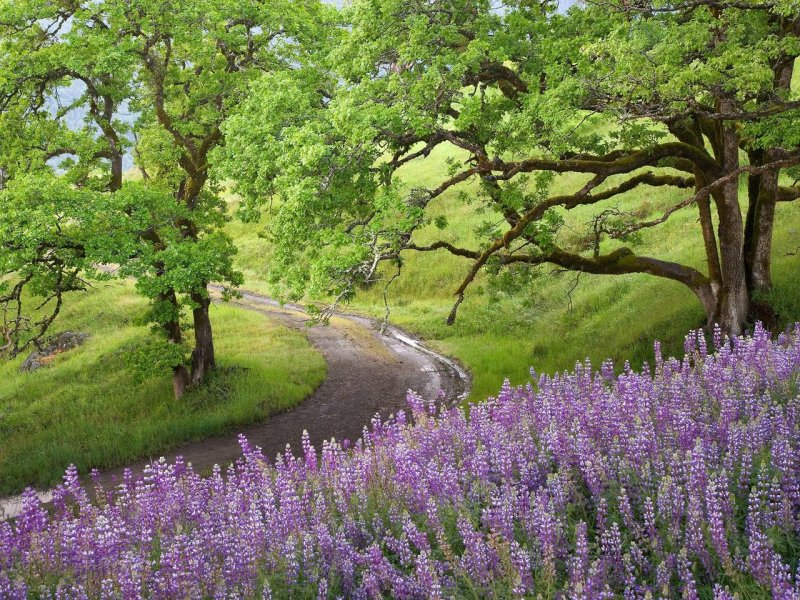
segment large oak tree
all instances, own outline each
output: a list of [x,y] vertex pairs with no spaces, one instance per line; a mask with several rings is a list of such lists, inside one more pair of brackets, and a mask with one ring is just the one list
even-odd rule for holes
[[[792,82],[800,47],[800,4],[795,0],[596,0],[559,12],[556,2],[512,0],[499,7],[487,0],[355,0],[349,8],[343,40],[313,69],[267,76],[227,126],[231,150],[226,170],[253,205],[277,195],[282,199],[271,229],[278,245],[276,272],[291,290],[326,289],[348,299],[358,283],[373,281],[382,261],[398,262],[409,252],[446,251],[469,260],[450,320],[480,269],[548,265],[562,269],[605,275],[646,273],[685,284],[703,304],[708,321],[736,334],[752,319],[769,317],[771,246],[776,204],[800,198],[796,167],[800,162],[800,95]],[[462,248],[444,239],[426,245],[416,243],[414,232],[431,221],[427,209],[431,202],[452,189],[498,216],[499,225],[484,229],[481,244]],[[702,269],[654,255],[630,242],[641,230],[662,226],[677,210],[697,212],[697,242],[707,258]],[[438,146],[449,146],[454,159],[433,186],[407,191],[396,174],[399,167],[425,160]],[[571,247],[559,230],[565,210],[593,206],[589,248]],[[645,210],[618,211],[620,197],[646,199],[646,188],[673,188],[675,202],[654,215]],[[555,194],[553,184],[568,176],[573,189]]]

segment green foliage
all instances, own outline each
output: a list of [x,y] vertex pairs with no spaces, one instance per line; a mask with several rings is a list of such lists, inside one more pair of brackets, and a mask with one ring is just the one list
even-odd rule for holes
[[[231,265],[236,249],[223,227],[229,218],[214,181],[209,179],[211,150],[225,142],[220,127],[258,75],[294,69],[316,46],[330,12],[316,0],[245,3],[229,0],[138,2],[134,6],[123,0],[76,2],[28,0],[0,3],[0,171],[7,197],[0,237],[0,244],[7,253],[0,264],[0,279],[9,276],[21,287],[8,289],[0,300],[18,312],[22,287],[61,304],[64,293],[82,288],[81,279],[98,263],[117,263],[117,275],[137,277],[137,290],[152,301],[149,316],[163,340],[168,338],[177,349],[182,308],[207,310],[209,282],[223,284],[226,298],[242,279]],[[155,341],[148,345],[152,356],[137,363],[159,369],[180,366],[188,354]],[[14,350],[27,342],[26,317],[20,311],[15,322],[4,328]],[[122,180],[123,156],[131,149],[143,181]],[[48,319],[34,335],[41,336],[53,319]],[[71,281],[62,282],[66,270]],[[30,193],[39,184],[38,195]]]
[[[336,301],[351,299],[354,288],[375,283],[378,262],[397,262],[401,254],[444,249],[474,262],[454,290],[460,301],[479,270],[513,268],[515,274],[548,262],[561,269],[606,274],[645,273],[683,282],[702,300],[710,321],[728,306],[717,270],[743,272],[749,265],[732,266],[724,253],[709,251],[708,264],[722,263],[705,274],[693,264],[664,262],[643,254],[641,230],[659,226],[678,211],[695,207],[693,202],[662,207],[663,217],[652,219],[642,192],[640,206],[619,212],[620,197],[636,188],[670,187],[702,195],[703,181],[713,185],[717,209],[731,215],[740,210],[738,197],[725,200],[737,208],[727,212],[718,192],[725,181],[735,180],[739,150],[757,157],[759,148],[787,159],[773,173],[800,162],[796,133],[797,89],[788,84],[800,46],[785,3],[674,6],[659,2],[587,4],[559,13],[556,3],[507,2],[501,11],[485,0],[440,0],[411,6],[399,0],[356,0],[344,9],[345,30],[331,39],[328,55],[317,56],[302,69],[261,78],[224,127],[229,142],[220,171],[234,182],[249,215],[268,202],[272,210],[269,233],[274,243],[273,278],[277,289],[293,297],[326,293]],[[455,247],[444,233],[423,246],[419,232],[431,222],[445,231],[449,215],[431,214],[436,198],[455,190],[464,204],[474,203],[487,214],[468,246]],[[408,186],[400,174],[405,166],[420,167],[439,148],[448,154],[447,168],[440,168],[421,186]],[[596,207],[572,245],[558,212],[584,206]],[[746,243],[739,223],[721,228],[719,246]],[[738,331],[745,317],[733,316],[726,326]],[[738,149],[726,150],[723,138]],[[715,227],[707,215],[703,226]]]
[[[187,363],[189,348],[184,344],[178,344],[158,339],[148,339],[140,343],[135,344],[128,348],[126,354],[126,364],[131,370],[138,382],[144,381],[151,376],[166,375],[171,374],[174,365]],[[153,316],[154,321],[158,318]]]
[[[401,274],[388,291],[392,322],[416,334],[439,351],[457,359],[472,373],[472,401],[479,401],[495,393],[505,378],[522,385],[530,379],[530,368],[549,374],[572,369],[577,361],[589,356],[595,365],[610,357],[620,364],[628,359],[637,369],[644,361],[652,365],[652,339],[662,340],[666,354],[681,354],[685,331],[702,325],[703,315],[690,293],[675,283],[642,275],[611,277],[570,273],[554,273],[552,269],[528,269],[524,265],[481,274],[462,306],[458,321],[449,328],[444,321],[452,305],[452,293],[469,266],[468,260],[441,252],[407,255]],[[799,203],[780,203],[773,249],[775,289],[769,300],[783,319],[780,328],[800,319],[800,242],[796,239],[800,212]],[[240,251],[234,259],[237,268],[245,274],[246,288],[268,292],[273,246],[257,235],[262,228],[270,229],[268,213],[257,228],[234,220],[226,226]],[[457,245],[469,245],[476,239],[474,229],[487,215],[475,212],[476,204],[465,205],[455,192],[440,197],[429,209],[430,216],[447,215],[449,227],[439,231],[432,222],[418,231],[419,243],[430,243],[442,237]],[[700,265],[702,258],[692,236],[686,234],[696,226],[696,214],[687,211],[677,214],[662,227],[642,232],[642,246],[659,251],[666,259]],[[444,171],[455,150],[440,148],[428,160],[411,163],[398,174],[408,188],[424,186],[434,176]],[[384,318],[383,285],[376,285],[357,293],[349,309],[376,318]],[[563,213],[562,235],[576,236],[593,215],[590,206]],[[655,213],[675,200],[675,192],[663,187],[645,195],[651,211]],[[642,203],[639,190],[621,196],[619,208],[628,212]],[[395,271],[388,264],[378,274],[386,281]],[[558,188],[575,185],[575,181],[558,181]],[[239,199],[230,198],[232,209],[237,209]]]
[[[14,355],[40,339],[61,309],[62,293],[86,289],[85,274],[93,272],[95,262],[117,262],[133,252],[134,246],[125,218],[121,219],[117,197],[102,194],[90,189],[75,187],[63,179],[40,171],[16,176],[0,192],[0,248],[0,275],[11,274],[10,278],[0,279],[0,299],[3,305],[3,321],[0,325],[6,345],[3,349]],[[47,308],[49,312],[38,311],[38,320],[33,320],[29,310],[23,303],[24,299]]]

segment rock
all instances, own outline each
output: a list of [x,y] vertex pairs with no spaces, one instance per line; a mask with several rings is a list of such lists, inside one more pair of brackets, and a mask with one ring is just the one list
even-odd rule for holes
[[31,352],[28,356],[19,367],[19,372],[31,372],[41,368],[42,364],[38,359],[40,358],[40,352]]
[[49,338],[43,345],[41,350],[35,351],[30,353],[19,367],[19,372],[31,372],[49,364],[53,360],[56,355],[75,348],[81,345],[90,337],[89,334],[81,332],[70,332],[66,331],[58,334]]
[[59,351],[63,352],[77,347],[84,343],[89,338],[89,334],[81,332],[63,332],[58,334],[52,342],[52,349],[51,354]]

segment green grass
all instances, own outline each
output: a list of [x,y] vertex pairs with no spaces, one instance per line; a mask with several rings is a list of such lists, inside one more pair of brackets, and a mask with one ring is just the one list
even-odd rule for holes
[[[587,357],[597,364],[608,357],[619,363],[627,359],[635,366],[652,359],[653,339],[663,340],[665,352],[681,353],[684,333],[704,324],[704,313],[692,293],[680,284],[646,275],[608,276],[581,275],[576,284],[576,273],[555,274],[546,266],[519,291],[501,292],[485,275],[480,275],[469,289],[455,325],[444,324],[454,300],[453,293],[471,265],[469,261],[440,251],[422,254],[407,253],[402,275],[390,288],[391,321],[425,338],[433,347],[461,361],[473,373],[472,401],[495,393],[505,377],[518,384],[529,380],[529,369],[549,373],[572,368],[576,362]],[[800,257],[786,254],[800,246],[800,203],[779,205],[774,244],[774,302],[786,322],[800,319]],[[696,210],[685,208],[660,227],[645,232],[637,251],[648,255],[680,261],[705,271]],[[449,191],[430,205],[430,216],[445,215],[449,225],[442,232],[432,225],[415,233],[415,241],[422,245],[439,238],[470,248],[480,248],[474,230],[482,222],[499,220],[499,216],[478,211],[478,203],[464,204],[455,191]],[[246,278],[245,287],[266,291],[270,244],[257,236],[258,228],[233,223],[230,230],[242,251],[236,259]],[[641,187],[614,204],[624,210],[639,207],[644,196],[646,217],[659,216],[664,208],[684,198],[686,193],[664,188]],[[444,161],[454,148],[438,147],[428,159],[406,165],[400,175],[409,186],[433,185],[446,170]],[[600,208],[584,207],[564,213],[565,224],[559,235],[559,243],[581,241],[590,219]],[[350,308],[373,316],[383,316],[383,285],[359,293]],[[556,193],[577,189],[584,181],[574,176],[563,176],[555,183]],[[607,243],[604,252],[615,247]]]
[[83,346],[57,356],[52,366],[28,374],[17,371],[23,357],[0,365],[0,494],[15,493],[27,485],[46,486],[58,482],[68,464],[74,464],[84,473],[90,469],[119,466],[144,457],[156,456],[184,441],[195,440],[229,431],[232,427],[256,421],[290,408],[308,395],[325,378],[326,364],[301,332],[293,331],[256,313],[232,306],[214,306],[212,312],[219,369],[205,386],[189,391],[183,399],[175,401],[169,376],[154,377],[138,382],[124,360],[127,348],[149,335],[147,329],[136,324],[146,305],[129,283],[103,282],[88,293],[70,297],[55,330],[88,331],[92,336]]

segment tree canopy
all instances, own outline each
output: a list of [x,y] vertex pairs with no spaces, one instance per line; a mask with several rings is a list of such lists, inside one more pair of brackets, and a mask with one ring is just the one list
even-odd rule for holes
[[[447,252],[466,259],[449,322],[481,270],[521,275],[548,263],[558,269],[606,275],[645,273],[679,282],[694,292],[712,322],[735,334],[754,319],[770,320],[772,237],[777,203],[800,199],[800,95],[795,68],[800,49],[800,6],[797,0],[684,0],[586,2],[561,11],[557,2],[514,0],[498,6],[486,0],[355,0],[340,11],[314,0],[269,2],[108,0],[87,2],[26,0],[0,3],[0,303],[3,309],[2,348],[12,354],[39,343],[58,314],[66,293],[84,289],[102,264],[117,264],[116,276],[136,278],[138,290],[151,300],[149,319],[157,333],[145,364],[171,367],[176,396],[215,367],[209,285],[216,281],[228,296],[243,279],[233,266],[234,244],[222,228],[229,216],[219,193],[222,181],[230,181],[243,198],[242,216],[253,219],[268,204],[278,207],[270,228],[275,247],[274,277],[293,296],[330,291],[336,301],[351,299],[358,286],[381,279],[385,262],[400,268],[410,252]],[[703,267],[654,254],[641,241],[641,232],[661,226],[679,211],[696,211]],[[417,231],[432,224],[447,230],[447,216],[432,217],[432,202],[452,193],[486,215],[471,244],[457,244],[444,233],[436,241],[421,243]],[[449,163],[426,187],[410,188],[398,173],[444,149]],[[565,215],[576,208],[593,213],[583,236],[565,236]],[[672,189],[669,206],[649,207],[644,191],[655,188]],[[184,334],[190,321],[194,341]]]
[[[408,252],[446,251],[469,260],[449,321],[480,269],[528,269],[545,263],[573,271],[601,274],[647,273],[686,284],[703,304],[709,320],[733,334],[754,318],[769,318],[771,240],[776,203],[800,198],[797,180],[800,157],[800,90],[792,84],[800,43],[800,4],[795,0],[707,0],[587,2],[560,13],[556,2],[509,1],[500,8],[485,0],[434,0],[430,2],[356,0],[345,10],[345,27],[325,58],[300,70],[265,75],[224,127],[229,139],[224,169],[253,208],[276,196],[280,201],[271,229],[277,245],[275,275],[292,293],[327,290],[339,299],[349,299],[358,285],[376,280],[380,263],[401,263]],[[456,246],[444,236],[432,244],[417,244],[414,233],[432,221],[428,205],[451,189],[490,215],[472,247]],[[707,259],[704,270],[651,255],[636,243],[639,232],[661,225],[681,209],[698,212],[697,240]],[[426,160],[437,147],[448,147],[452,160],[433,186],[409,190],[397,173],[404,165]],[[617,203],[624,193],[634,191],[641,204],[647,187],[672,187],[676,201],[659,213],[620,210]],[[564,210],[594,206],[588,247],[572,246],[563,234]],[[571,190],[558,189],[568,175]]]
[[[209,152],[225,141],[220,127],[257,75],[297,68],[305,53],[313,51],[326,12],[316,0],[241,3],[227,0],[148,2],[113,0],[82,2],[26,1],[0,4],[0,170],[3,174],[0,274],[5,275],[2,296],[7,317],[4,332],[12,353],[40,340],[60,308],[64,293],[85,287],[85,278],[99,262],[119,264],[117,275],[136,277],[138,290],[152,301],[149,317],[161,341],[152,343],[152,365],[171,366],[176,395],[180,396],[187,385],[199,383],[215,365],[208,284],[218,282],[228,292],[242,280],[231,264],[236,248],[222,228],[229,215],[210,176]],[[53,311],[33,327],[21,304],[28,296],[43,298]],[[181,314],[190,310],[195,343],[185,343]],[[139,177],[124,177],[125,163],[132,155]]]

